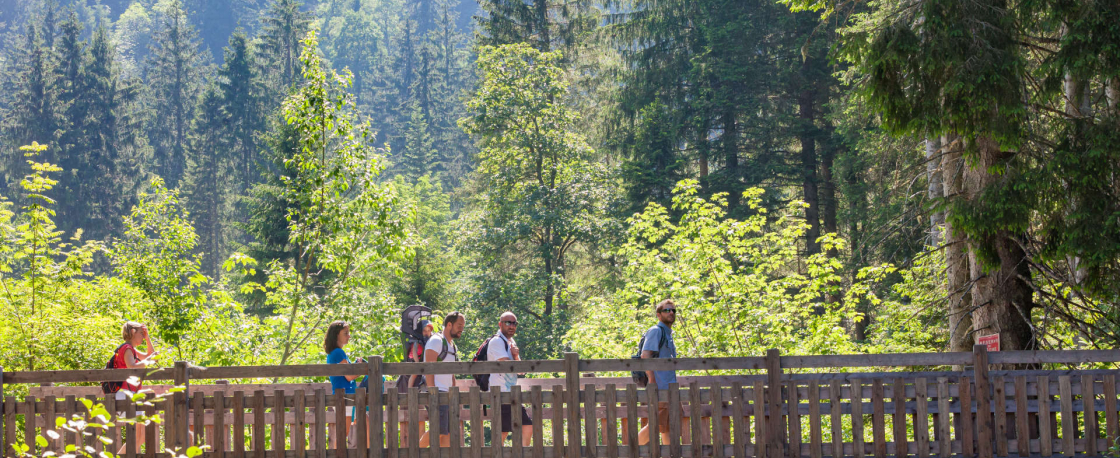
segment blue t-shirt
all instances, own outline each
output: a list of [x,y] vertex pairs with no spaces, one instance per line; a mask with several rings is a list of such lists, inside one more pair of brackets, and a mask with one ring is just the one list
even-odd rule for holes
[[[646,332],[644,345],[641,350],[648,351],[658,352],[658,358],[676,358],[676,350],[671,329],[663,323],[659,322],[656,326],[652,327]],[[658,389],[668,389],[668,384],[677,382],[675,371],[654,371],[656,381]],[[659,348],[659,344],[661,340],[662,333],[666,334],[665,345]]]
[[[356,384],[354,380],[347,380],[345,376],[331,376],[329,377],[332,387],[332,391],[339,389],[344,389],[346,394],[355,394]],[[337,364],[345,361],[349,363],[348,357],[342,348],[337,348],[327,355],[327,364]]]

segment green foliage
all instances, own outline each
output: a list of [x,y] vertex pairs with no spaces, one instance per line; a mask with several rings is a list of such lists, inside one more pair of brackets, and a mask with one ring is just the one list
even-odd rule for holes
[[340,74],[323,68],[315,32],[310,32],[304,42],[301,60],[305,83],[283,103],[284,118],[292,130],[296,147],[284,161],[284,166],[293,173],[281,176],[284,200],[291,203],[287,210],[289,237],[295,256],[289,264],[273,260],[267,267],[266,302],[285,311],[286,331],[280,336],[283,343],[279,363],[285,363],[328,323],[331,315],[347,309],[376,314],[377,300],[370,296],[369,287],[377,283],[376,265],[399,252],[405,225],[396,211],[397,203],[391,189],[380,185],[375,181],[383,166],[380,152],[371,145],[373,135],[367,124],[359,123],[353,97],[345,91],[350,85],[350,72]]
[[125,235],[111,247],[111,257],[115,272],[132,286],[143,292],[155,320],[152,332],[161,340],[173,346],[179,347],[183,335],[195,324],[206,298],[203,286],[209,281],[200,271],[199,256],[194,253],[198,238],[189,221],[189,216],[180,204],[178,191],[168,190],[161,179],[157,178],[151,182],[149,190],[140,194],[138,203],[124,219]]
[[[907,329],[908,320],[883,321],[878,345],[866,348],[851,340],[841,322],[863,319],[856,311],[857,302],[867,301],[884,308],[897,308],[901,305],[877,294],[876,285],[895,269],[887,265],[864,269],[836,303],[821,303],[822,294],[836,294],[842,264],[820,253],[801,259],[798,247],[808,225],[798,219],[800,201],[771,215],[763,205],[763,191],[755,187],[746,191],[742,198],[753,214],[743,219],[729,218],[727,196],[718,193],[709,198],[700,197],[696,180],[683,180],[675,189],[671,210],[654,203],[628,220],[627,241],[617,250],[625,284],[615,294],[594,299],[564,339],[583,356],[617,358],[632,355],[643,332],[656,323],[653,311],[659,301],[671,297],[678,305],[678,319],[675,331],[679,357],[759,355],[774,347],[786,354],[844,354],[868,349],[902,351],[929,349],[921,338],[897,338],[891,334]],[[821,238],[825,249],[842,247],[844,241],[831,235]],[[670,211],[680,214],[679,220],[670,217]]]
[[[466,249],[476,257],[479,289],[477,302],[529,315],[519,332],[532,332],[539,326],[544,332],[535,336],[545,354],[556,354],[558,342],[540,342],[556,334],[554,307],[565,310],[571,306],[563,296],[569,253],[577,246],[592,246],[613,228],[608,210],[611,200],[606,169],[590,160],[591,149],[574,127],[576,113],[563,101],[566,89],[558,52],[541,52],[525,44],[482,48],[479,60],[483,84],[468,106],[475,115],[460,122],[466,130],[482,139],[475,179],[485,191],[477,193],[459,225]],[[525,259],[511,269],[507,267],[510,256]],[[484,315],[497,317],[501,310],[490,310]]]

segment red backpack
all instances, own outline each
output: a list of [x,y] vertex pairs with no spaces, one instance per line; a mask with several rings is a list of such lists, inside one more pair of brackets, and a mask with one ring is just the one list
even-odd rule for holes
[[[104,394],[113,394],[119,391],[122,388],[124,381],[101,381],[101,387]],[[113,354],[109,359],[104,368],[107,369],[117,369],[116,364],[117,356],[122,348],[129,344],[125,343],[117,347]]]

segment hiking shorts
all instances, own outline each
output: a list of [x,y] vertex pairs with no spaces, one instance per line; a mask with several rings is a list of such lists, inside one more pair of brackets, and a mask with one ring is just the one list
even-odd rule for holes
[[[512,406],[508,404],[503,404],[501,407],[501,432],[512,432]],[[527,414],[527,410],[522,406],[520,410],[522,426],[533,426],[532,418]]]

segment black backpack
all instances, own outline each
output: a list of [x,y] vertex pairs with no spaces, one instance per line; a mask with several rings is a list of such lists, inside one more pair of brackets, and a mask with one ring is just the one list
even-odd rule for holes
[[[492,337],[485,340],[478,349],[471,361],[474,362],[480,362],[487,361],[488,345],[493,338]],[[488,391],[490,374],[486,373],[487,374],[473,374],[472,376],[481,391]],[[506,346],[506,350],[509,351],[509,343],[505,339],[501,339]]]
[[[633,380],[639,386],[644,387],[648,385],[649,381],[646,371],[631,371]],[[661,334],[658,346],[658,351],[652,352],[652,357],[655,358],[659,357],[659,349],[666,345],[667,337],[665,332],[661,330],[660,334]],[[640,340],[637,353],[630,358],[634,359],[641,359],[642,349],[643,348],[648,330],[647,331]]]
[[[104,394],[114,394],[120,390],[123,386],[123,381],[101,381],[101,387]],[[113,354],[109,359],[104,368],[107,369],[117,369],[115,361],[116,361],[116,357],[120,350],[125,344],[121,344],[113,353]]]

